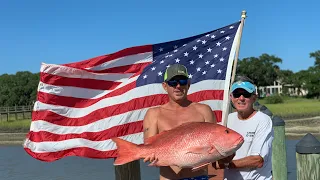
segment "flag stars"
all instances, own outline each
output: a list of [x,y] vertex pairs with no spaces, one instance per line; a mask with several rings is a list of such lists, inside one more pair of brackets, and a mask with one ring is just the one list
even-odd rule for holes
[[218,68],[217,73],[221,74],[219,73],[222,73],[222,71],[223,70],[219,69]]
[[221,62],[225,60],[224,59],[223,57],[219,59]]
[[200,59],[201,58],[204,56],[201,54],[198,55]]
[[226,51],[227,49],[227,47],[225,47],[221,50]]
[[151,69],[153,72],[156,68],[157,67],[152,67]]
[[178,48],[177,44],[176,46],[175,44],[174,49]]
[[163,48],[160,48],[159,51],[162,52],[163,50]]
[[195,46],[194,45],[193,50],[196,50],[197,48],[197,46]]
[[168,68],[171,66],[169,65],[165,66]]
[[211,34],[207,34],[206,37],[209,37],[210,35]]
[[159,62],[161,63],[160,64],[164,63],[164,60],[163,60]]
[[143,79],[146,79],[147,77],[147,75],[145,75],[144,74]]
[[190,74],[187,76],[191,79],[193,76],[194,75]]
[[207,52],[211,52],[212,50],[213,49],[209,48],[208,47]]
[[216,54],[215,53],[214,58],[217,58],[218,56],[218,54]]
[[206,61],[205,64],[207,65],[211,62],[208,61]]
[[195,70],[197,70],[197,72],[201,71],[201,68],[199,67]]
[[202,44],[206,44],[206,42],[208,41],[204,40],[203,39]]
[[181,59],[177,58],[175,59],[176,63],[179,63],[181,61],[179,60]]
[[226,31],[220,31],[221,35],[222,34]]
[[211,64],[211,68],[215,67],[215,64]]
[[229,29],[233,29],[234,27],[235,26],[230,26]]
[[177,49],[176,49],[172,52],[177,52],[179,50]]
[[224,38],[227,40],[229,40],[231,38],[228,36]]
[[217,41],[216,46],[220,46],[221,44],[222,43],[218,42]]
[[187,51],[186,53],[185,51],[184,56],[188,57],[189,53]]
[[202,75],[204,75],[208,72],[204,71],[203,70]]
[[158,76],[162,76],[163,73],[160,71],[159,73],[158,71]]
[[217,36],[214,35],[212,35],[211,38],[213,39]]
[[196,61],[192,60],[190,62],[191,65],[195,63],[194,62]]
[[200,42],[202,40],[198,39],[197,42]]

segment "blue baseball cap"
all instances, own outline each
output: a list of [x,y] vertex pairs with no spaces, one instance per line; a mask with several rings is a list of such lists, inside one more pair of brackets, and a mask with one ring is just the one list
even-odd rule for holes
[[251,83],[247,81],[238,81],[234,83],[233,84],[231,88],[231,92],[233,92],[235,90],[240,88],[245,90],[250,93],[256,92],[255,91],[256,89],[254,85]]

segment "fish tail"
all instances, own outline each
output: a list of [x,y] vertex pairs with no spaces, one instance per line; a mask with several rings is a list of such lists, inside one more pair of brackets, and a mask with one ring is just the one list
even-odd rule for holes
[[116,137],[114,138],[110,138],[116,143],[117,147],[117,151],[118,155],[115,161],[114,160],[114,165],[122,165],[139,159],[138,153],[139,155],[139,149],[138,145],[135,144],[125,140]]

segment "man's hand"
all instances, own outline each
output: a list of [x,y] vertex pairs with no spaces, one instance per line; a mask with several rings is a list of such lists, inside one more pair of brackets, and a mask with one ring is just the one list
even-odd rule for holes
[[231,162],[235,155],[235,153],[231,155],[222,159],[218,160],[219,163],[227,163]]

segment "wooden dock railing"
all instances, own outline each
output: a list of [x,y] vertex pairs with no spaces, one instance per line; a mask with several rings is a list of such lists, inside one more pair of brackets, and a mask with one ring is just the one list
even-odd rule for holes
[[0,122],[2,119],[2,115],[4,115],[6,116],[6,120],[9,121],[10,118],[9,118],[11,114],[14,114],[15,118],[15,120],[18,120],[18,114],[22,114],[24,120],[26,118],[26,114],[31,113],[33,109],[33,105],[28,105],[26,106],[16,106],[4,107],[0,107]]

